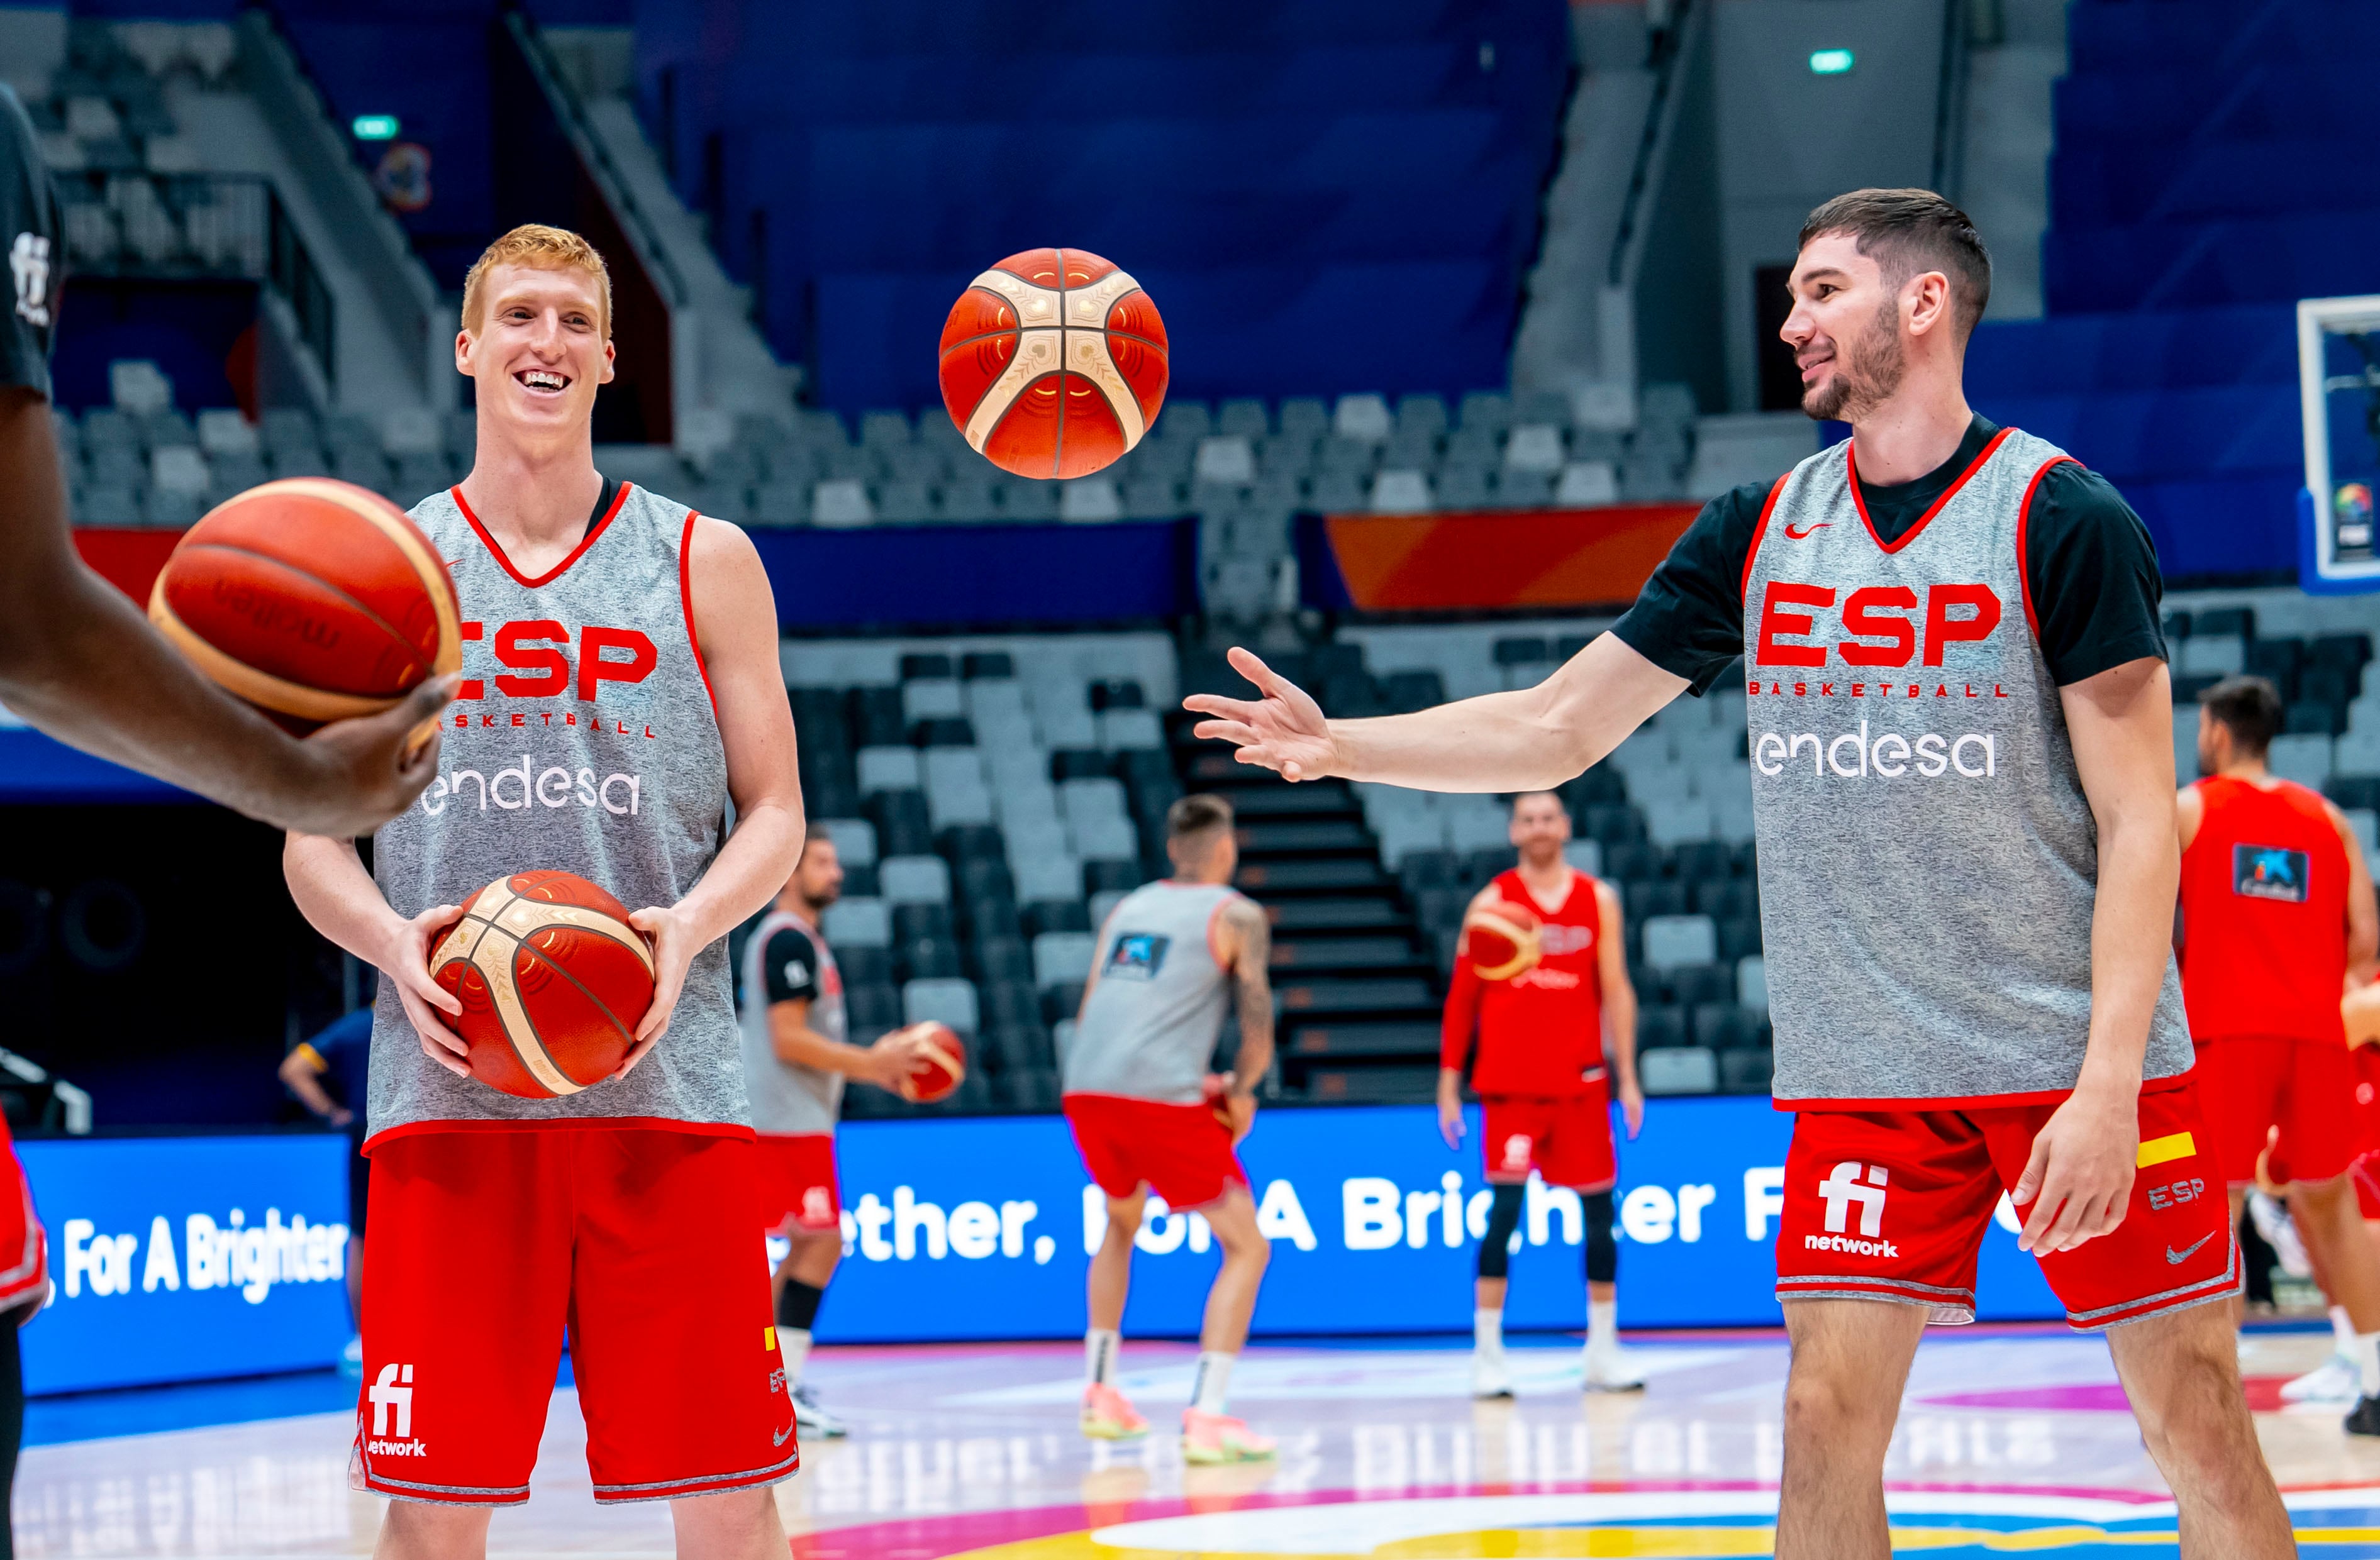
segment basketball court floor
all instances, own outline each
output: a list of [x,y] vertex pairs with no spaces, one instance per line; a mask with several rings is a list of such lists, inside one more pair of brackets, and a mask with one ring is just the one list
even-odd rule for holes
[[[1517,1402],[1473,1404],[1464,1348],[1402,1340],[1254,1348],[1233,1376],[1233,1409],[1281,1441],[1277,1465],[1186,1469],[1170,1435],[1123,1447],[1085,1443],[1072,1427],[1081,1351],[1072,1344],[820,1349],[811,1377],[854,1427],[850,1440],[805,1446],[805,1471],[778,1490],[796,1560],[1177,1560],[1192,1556],[1462,1560],[1476,1556],[1757,1556],[1770,1554],[1785,1349],[1775,1333],[1638,1337],[1653,1379],[1644,1395],[1582,1397],[1575,1346],[1516,1347]],[[360,1555],[371,1548],[381,1503],[346,1487],[354,1385],[329,1375],[36,1402],[14,1504],[18,1552],[25,1556]],[[2174,1510],[2131,1426],[2101,1343],[2050,1327],[1937,1330],[1920,1356],[1888,1465],[1897,1551],[1943,1556],[2151,1557],[2174,1554]],[[2308,1556],[2380,1556],[2380,1443],[2347,1441],[2336,1408],[2281,1409],[2277,1384],[2323,1357],[2328,1332],[2258,1331],[2243,1354],[2265,1451],[2281,1477]],[[496,1514],[491,1546],[503,1555],[668,1555],[671,1526],[662,1505],[597,1510],[589,1494],[574,1392],[564,1385],[555,1397],[529,1504]],[[1188,1395],[1195,1351],[1185,1345],[1127,1344],[1127,1390],[1162,1429]]]

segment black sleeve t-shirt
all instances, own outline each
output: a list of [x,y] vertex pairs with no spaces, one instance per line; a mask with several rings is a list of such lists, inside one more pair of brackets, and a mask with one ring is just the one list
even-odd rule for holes
[[[2041,476],[2026,521],[2026,581],[2037,619],[2040,647],[2055,683],[2068,685],[2134,659],[2167,657],[2159,616],[2162,585],[2153,542],[2143,522],[2104,478],[2077,464],[2058,463]],[[1699,695],[1743,652],[1742,584],[1753,540],[1772,484],[1744,484],[1706,504],[1612,632],[1648,659],[1683,678]],[[1978,416],[1950,458],[1922,478],[1891,487],[1861,482],[1861,495],[1876,530],[1888,543],[1902,536],[1973,462],[1998,428]]]
[[815,999],[819,995],[819,957],[813,940],[797,927],[785,926],[773,933],[763,949],[762,964],[768,1003]]
[[46,398],[51,393],[48,357],[54,333],[63,256],[55,200],[30,120],[13,90],[0,84],[0,249],[6,260],[6,317],[0,320],[0,386],[27,388]]

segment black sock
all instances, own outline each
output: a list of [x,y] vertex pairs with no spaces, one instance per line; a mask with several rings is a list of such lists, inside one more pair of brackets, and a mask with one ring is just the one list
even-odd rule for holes
[[776,1321],[781,1327],[808,1331],[811,1329],[824,1295],[824,1289],[793,1278],[785,1283],[776,1303]]

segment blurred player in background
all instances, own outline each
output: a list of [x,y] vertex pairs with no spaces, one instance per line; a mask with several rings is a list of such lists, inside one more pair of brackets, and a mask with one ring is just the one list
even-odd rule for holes
[[[2230,677],[2203,693],[2196,756],[2203,778],[2179,793],[2180,970],[2192,1035],[2198,1046],[2206,1112],[2235,1224],[2270,1140],[2269,1177],[2287,1185],[2289,1215],[2323,1289],[2348,1321],[2340,1340],[2355,1362],[2354,1408],[2344,1423],[2353,1434],[2380,1435],[2380,1251],[2366,1234],[2348,1174],[2356,1155],[2356,1068],[2347,1047],[2340,1000],[2352,974],[2368,974],[2380,949],[2380,911],[2359,843],[2340,809],[2310,789],[2270,774],[2266,752],[2284,725],[2284,707],[2277,688],[2263,677]],[[2328,1387],[2301,1377],[2301,1397]]]
[[[724,938],[780,892],[798,861],[803,825],[795,734],[783,683],[773,592],[750,539],[735,527],[604,475],[593,465],[592,412],[613,357],[610,280],[600,253],[576,234],[531,224],[500,236],[467,273],[455,361],[474,382],[478,439],[471,474],[411,512],[452,569],[464,620],[482,627],[485,659],[446,746],[455,772],[375,836],[371,876],[349,840],[292,834],[284,855],[292,898],[319,932],[383,972],[370,1067],[374,1210],[354,1463],[365,1489],[393,1497],[379,1537],[381,1557],[484,1554],[492,1508],[526,1500],[566,1327],[598,1502],[667,1499],[682,1553],[783,1559],[786,1542],[771,1489],[800,1463],[760,1252],[752,1241],[757,1167]],[[534,867],[572,870],[616,894],[652,942],[654,995],[617,1074],[566,1097],[522,1099],[473,1081],[451,1020],[462,1008],[428,973],[430,943],[492,876]],[[488,805],[498,788],[460,785],[511,766],[536,779],[535,806]],[[578,773],[636,800],[610,807]]]
[[844,1247],[833,1139],[846,1080],[856,1079],[893,1092],[928,1047],[926,1038],[893,1031],[867,1046],[849,1045],[843,980],[819,925],[823,912],[839,898],[844,876],[832,838],[810,835],[794,876],[745,944],[741,1021],[744,1072],[759,1147],[764,1230],[785,1238],[791,1249],[771,1276],[778,1339],[802,1432],[830,1438],[845,1435],[848,1427],[822,1408],[803,1377],[816,1316]]
[[370,1161],[362,1155],[369,1096],[368,1073],[373,1016],[370,1003],[342,1016],[287,1054],[278,1071],[281,1080],[310,1112],[346,1132],[352,1152],[347,1167],[349,1231],[345,1282],[358,1334],[346,1346],[345,1362],[351,1373],[361,1373],[360,1300],[367,1217]]
[[447,706],[455,679],[433,678],[380,715],[334,723],[300,741],[199,672],[150,626],[140,608],[83,564],[69,538],[65,486],[51,420],[48,358],[63,289],[65,248],[55,198],[30,120],[14,91],[0,83],[0,251],[7,264],[0,311],[0,701],[30,725],[67,744],[166,780],[282,828],[344,836],[367,833],[408,805],[438,771],[439,742],[408,752],[410,732]]
[[1529,1173],[1577,1192],[1584,1208],[1589,1330],[1582,1366],[1588,1389],[1632,1390],[1643,1387],[1642,1374],[1619,1347],[1616,1324],[1615,1157],[1609,1107],[1616,1093],[1632,1139],[1641,1126],[1644,1100],[1635,1075],[1636,1000],[1627,972],[1621,906],[1616,891],[1565,860],[1572,819],[1558,794],[1524,792],[1513,799],[1510,832],[1520,860],[1474,898],[1474,912],[1507,902],[1528,910],[1540,924],[1526,966],[1501,978],[1487,978],[1466,942],[1455,961],[1444,1012],[1438,1106],[1442,1135],[1451,1148],[1462,1136],[1461,1070],[1477,1034],[1472,1085],[1483,1101],[1482,1154],[1493,1200],[1478,1252],[1475,1308],[1474,1396],[1488,1399],[1512,1396],[1501,1330],[1512,1239],[1519,1226]]
[[[1173,1214],[1202,1214],[1223,1251],[1205,1311],[1196,1387],[1183,1421],[1183,1456],[1194,1465],[1251,1461],[1273,1456],[1275,1445],[1225,1411],[1229,1376],[1245,1340],[1269,1251],[1235,1148],[1254,1122],[1256,1087],[1269,1070],[1274,1046],[1269,925],[1263,910],[1230,887],[1238,861],[1231,807],[1219,797],[1198,793],[1174,802],[1166,817],[1172,877],[1143,886],[1116,905],[1100,930],[1075,1039],[1062,1061],[1063,1107],[1089,1175],[1106,1195],[1107,1230],[1089,1268],[1087,1382],[1079,1417],[1084,1434],[1105,1439],[1136,1439],[1148,1426],[1114,1384],[1133,1246],[1152,1189]],[[1235,992],[1241,1038],[1232,1071],[1219,1078],[1208,1070]]]

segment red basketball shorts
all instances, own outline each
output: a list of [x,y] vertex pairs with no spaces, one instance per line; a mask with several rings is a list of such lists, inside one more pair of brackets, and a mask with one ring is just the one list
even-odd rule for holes
[[[45,1296],[49,1280],[45,1232],[35,1211],[28,1183],[6,1133],[5,1124],[0,1124],[0,1314],[39,1301]],[[0,1327],[15,1324],[4,1313],[0,1315]]]
[[765,1251],[754,1238],[757,1174],[751,1140],[669,1131],[594,1127],[422,1133],[389,1139],[374,1148],[373,1204],[362,1296],[364,1381],[358,1405],[353,1481],[382,1496],[493,1506],[525,1501],[567,1331],[597,1501],[679,1498],[781,1481],[800,1466],[790,1395],[772,1325]]
[[761,1173],[759,1181],[765,1233],[788,1233],[796,1228],[808,1232],[840,1231],[841,1215],[832,1134],[827,1133],[781,1135],[762,1134],[756,1140]]
[[2380,1220],[2380,1045],[2365,1044],[2349,1048],[2356,1082],[2353,1096],[2357,1157],[2350,1166],[2350,1179],[2356,1190],[2362,1216],[2367,1220]]
[[1492,1183],[1525,1181],[1534,1167],[1547,1184],[1591,1192],[1609,1190],[1616,1183],[1616,1163],[1606,1082],[1596,1081],[1589,1094],[1566,1097],[1484,1095],[1482,1145],[1485,1179]]
[[2204,1108],[2217,1159],[2227,1181],[2235,1186],[2253,1183],[2259,1156],[2273,1146],[2266,1172],[2274,1181],[2325,1181],[2344,1172],[2356,1156],[2356,1062],[2342,1045],[2280,1038],[2249,1037],[2218,1039],[2200,1046],[2198,1054]]
[[1247,1179],[1235,1155],[1230,1131],[1208,1103],[1181,1105],[1097,1094],[1069,1094],[1062,1101],[1085,1166],[1095,1182],[1111,1197],[1128,1198],[1145,1183],[1175,1210],[1196,1209],[1219,1200],[1232,1184],[1246,1186]]
[[[2057,1107],[2046,1104],[1985,1109],[1879,1113],[1798,1112],[1787,1160],[1777,1252],[1779,1299],[1854,1299],[1925,1305],[1937,1324],[1973,1321],[1979,1248],[2004,1190],[2012,1189],[2025,1168],[2034,1136]],[[2115,1231],[2040,1259],[2043,1273],[2077,1329],[2098,1329],[2229,1297],[2240,1272],[2220,1171],[2208,1146],[2193,1085],[2141,1095],[2139,1167],[2126,1215]]]

